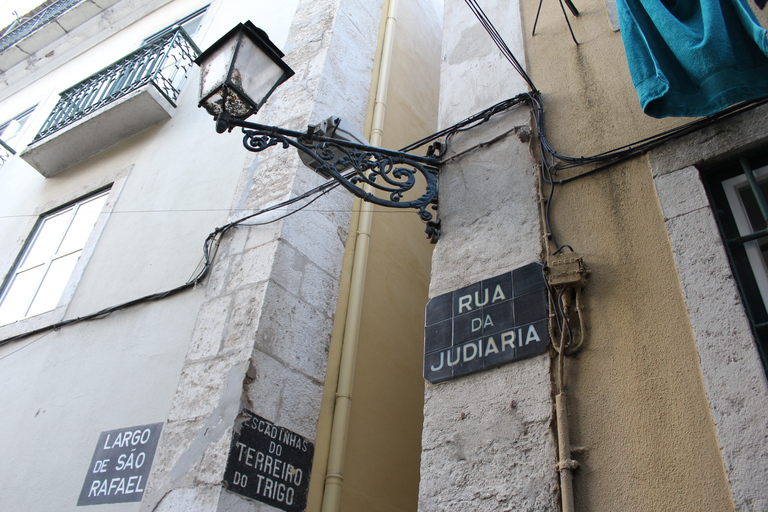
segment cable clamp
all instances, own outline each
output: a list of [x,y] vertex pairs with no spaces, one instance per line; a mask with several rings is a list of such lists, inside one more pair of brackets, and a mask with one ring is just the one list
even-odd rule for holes
[[579,468],[580,464],[575,460],[571,459],[566,460],[561,462],[555,465],[555,470],[560,473],[562,470],[566,470],[573,471]]

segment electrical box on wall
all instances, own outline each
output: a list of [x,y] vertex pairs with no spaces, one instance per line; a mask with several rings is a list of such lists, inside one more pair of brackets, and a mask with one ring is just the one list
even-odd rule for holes
[[[308,132],[310,136],[318,136],[337,139],[360,144],[369,145],[368,141],[351,124],[347,119],[334,116],[332,116],[327,119],[315,125],[310,126]],[[298,152],[303,163],[326,178],[330,179],[331,175],[323,169],[320,163],[311,156],[303,151]],[[341,156],[341,148],[330,147],[334,154],[328,161],[334,161]],[[337,165],[337,171],[341,172],[350,167],[349,165],[343,168]]]
[[543,271],[550,286],[563,286],[568,285],[578,288],[584,288],[586,285],[587,272],[582,258],[576,252],[570,252],[563,254],[550,255]]

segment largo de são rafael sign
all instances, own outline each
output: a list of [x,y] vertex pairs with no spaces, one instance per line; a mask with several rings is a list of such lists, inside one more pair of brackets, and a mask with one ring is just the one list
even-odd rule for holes
[[537,355],[543,352],[549,343],[547,290],[540,263],[532,263],[507,273],[475,283],[457,290],[432,298],[426,306],[424,377],[429,382],[435,383],[521,359]]

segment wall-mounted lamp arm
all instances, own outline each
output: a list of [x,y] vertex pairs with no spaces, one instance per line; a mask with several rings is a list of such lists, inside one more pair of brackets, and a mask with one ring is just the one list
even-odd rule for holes
[[[311,157],[318,164],[316,171],[324,177],[335,180],[348,190],[365,201],[386,207],[417,210],[420,217],[427,225],[425,231],[432,242],[436,242],[439,235],[440,225],[437,215],[438,191],[438,172],[441,162],[438,158],[410,154],[343,140],[315,135],[311,127],[306,133],[231,118],[221,114],[217,120],[217,129],[219,133],[241,126],[244,134],[243,143],[245,148],[253,152],[260,152],[272,146],[280,145],[284,148],[291,146]],[[365,184],[385,193],[387,197],[379,197],[364,188]],[[422,190],[418,198],[406,200],[406,196],[418,194]],[[355,172],[344,173],[350,166]]]

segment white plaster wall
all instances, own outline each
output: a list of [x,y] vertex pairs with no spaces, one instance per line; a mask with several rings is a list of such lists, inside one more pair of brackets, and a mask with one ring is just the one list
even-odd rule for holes
[[[444,10],[444,31],[441,69],[439,123],[441,127],[449,126],[477,112],[527,89],[526,83],[507,61],[464,1],[446,0]],[[505,1],[488,1],[479,3],[522,66],[525,67],[519,0]]]
[[[202,293],[192,292],[154,305],[136,308],[113,315],[110,319],[76,325],[61,331],[37,336],[0,348],[0,371],[4,384],[0,399],[3,414],[0,420],[0,446],[3,456],[0,466],[0,509],[24,512],[74,510],[100,433],[107,430],[162,421],[167,412],[180,369],[179,353],[185,352],[191,330],[189,311],[198,308]],[[126,511],[139,509],[136,503],[115,505],[110,509]]]
[[[199,287],[173,297],[0,347],[0,373],[2,377],[0,431],[0,509],[21,511],[74,510],[100,431],[167,420],[189,346],[196,338],[195,325],[206,288]],[[80,316],[126,301],[184,284],[193,274],[201,259],[203,239],[216,227],[225,223],[233,208],[251,161],[238,136],[218,136],[209,115],[197,107],[197,71],[193,71],[181,95],[174,118],[131,138],[47,180],[16,156],[0,169],[0,275],[6,275],[40,214],[120,178],[126,180],[70,304],[64,310],[64,319]],[[32,138],[56,99],[54,94],[132,51],[144,37],[202,6],[205,2],[163,2],[124,0],[113,7],[119,9],[100,21],[110,38],[92,35],[99,44],[84,40],[71,47],[82,50],[53,65],[42,64],[0,91],[0,115],[10,117],[39,100],[45,102],[25,134],[26,142]],[[220,0],[213,3],[197,40],[203,47],[239,21],[257,18],[262,7],[275,16],[257,23],[275,35],[276,44],[284,45],[297,2]],[[138,510],[139,503],[95,507],[113,510]],[[211,394],[200,403],[221,404],[219,397]],[[235,389],[238,401],[242,390],[242,377]],[[0,340],[10,334],[7,328],[0,328]],[[203,311],[217,320],[215,312]],[[215,329],[215,321],[205,328]]]
[[[546,354],[437,384],[426,383],[419,511],[556,510],[555,447],[550,425],[551,413],[550,355]],[[433,256],[430,296],[435,296],[542,259],[538,212],[536,172],[528,154],[527,136],[531,121],[528,108],[523,105],[491,119],[489,123],[451,137],[447,159],[440,174],[440,213],[443,230]],[[442,128],[525,90],[524,83],[498,51],[463,0],[448,0],[445,5],[444,33],[440,99],[440,124]],[[513,53],[522,61],[523,51],[519,35],[519,8],[517,2],[486,3],[483,8],[505,38]],[[500,141],[455,158],[451,157],[509,131]]]

